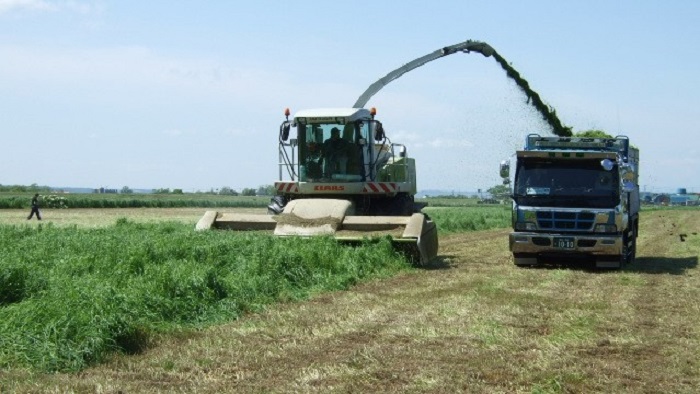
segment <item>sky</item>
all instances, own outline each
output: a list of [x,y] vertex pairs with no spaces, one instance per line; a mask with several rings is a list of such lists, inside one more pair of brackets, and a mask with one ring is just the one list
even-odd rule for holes
[[[700,100],[700,2],[691,0],[657,1],[637,0],[429,1],[223,1],[0,0],[0,185],[46,185],[55,187],[176,188],[189,192],[231,187],[237,190],[273,184],[278,178],[278,132],[287,106],[292,111],[323,107],[350,107],[369,85],[401,65],[438,49],[470,39],[487,42],[517,70],[566,125],[577,131],[600,129],[614,135],[626,135],[640,150],[640,185],[644,191],[700,191],[700,122],[696,111]],[[392,142],[406,144],[408,155],[416,159],[419,189],[473,191],[499,185],[498,164],[523,146],[527,134],[552,135],[548,126],[492,57],[460,53],[434,60],[390,83],[369,101]]]

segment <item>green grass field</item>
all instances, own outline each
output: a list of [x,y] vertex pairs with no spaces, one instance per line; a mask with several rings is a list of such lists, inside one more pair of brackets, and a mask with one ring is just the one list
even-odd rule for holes
[[482,206],[452,207],[428,207],[423,210],[434,220],[438,227],[440,233],[447,233],[476,231],[507,227],[511,225],[511,210],[510,206],[502,205],[486,205]]
[[[64,209],[44,210],[44,221],[25,221],[26,211],[5,209],[0,217],[0,324],[0,364],[3,368],[18,367],[48,371],[78,370],[101,361],[112,352],[133,352],[146,345],[155,335],[185,329],[191,329],[233,319],[271,303],[305,298],[319,292],[342,289],[367,279],[385,276],[410,268],[403,257],[394,250],[386,239],[351,247],[341,246],[330,238],[282,239],[263,234],[216,231],[194,232],[192,227],[204,209]],[[442,232],[471,231],[504,226],[509,222],[509,210],[501,206],[470,208],[427,208]]]
[[343,247],[329,238],[299,239],[281,239],[261,234],[225,232],[194,232],[192,226],[176,222],[156,224],[136,223],[120,218],[114,226],[89,229],[76,227],[36,226],[0,226],[0,350],[0,368],[26,368],[47,371],[78,370],[102,360],[112,352],[134,352],[145,346],[155,335],[185,329],[191,329],[233,319],[271,303],[302,299],[319,292],[342,289],[364,280],[388,275],[408,267],[404,258],[392,249],[387,239],[354,247]]
[[[427,208],[439,226],[476,220],[501,228],[483,231],[449,230],[440,239],[440,262],[426,269],[413,269],[383,241],[349,248],[324,237],[305,240],[272,238],[262,234],[192,231],[202,208],[74,209],[46,210],[44,222],[26,221],[26,210],[0,210],[0,392],[20,392],[400,392],[695,392],[700,380],[697,358],[700,340],[697,317],[699,224],[697,209],[657,209],[643,212],[637,261],[622,271],[599,271],[577,266],[514,268],[507,246],[508,227],[499,226],[508,207]],[[484,216],[492,208],[495,217]],[[473,219],[457,220],[460,214]]]

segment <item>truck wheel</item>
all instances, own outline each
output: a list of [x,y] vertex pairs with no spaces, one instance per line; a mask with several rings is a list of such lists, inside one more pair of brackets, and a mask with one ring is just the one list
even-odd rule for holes
[[635,262],[636,258],[636,243],[637,237],[636,232],[633,228],[631,231],[631,244],[629,247],[628,255],[627,264],[632,264]]
[[620,269],[624,268],[627,265],[634,263],[636,256],[636,235],[633,229],[623,235],[623,245],[622,252],[620,258]]

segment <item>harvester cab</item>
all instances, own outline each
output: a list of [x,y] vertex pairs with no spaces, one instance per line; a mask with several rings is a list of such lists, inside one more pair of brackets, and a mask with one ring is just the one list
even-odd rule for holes
[[288,108],[279,131],[279,177],[275,185],[276,194],[268,205],[268,215],[259,215],[207,212],[197,225],[197,229],[224,228],[239,230],[271,230],[278,236],[304,236],[331,235],[342,241],[356,241],[366,238],[387,236],[416,262],[425,263],[436,257],[438,246],[436,226],[428,216],[420,212],[422,206],[413,202],[417,190],[415,160],[409,157],[404,144],[392,143],[385,133],[382,123],[375,119],[376,110],[360,108],[324,108],[298,111],[290,121]]
[[[295,116],[293,121],[286,120],[280,127],[280,175],[284,167],[291,178],[306,182],[317,182],[340,181],[357,182],[363,180],[376,178],[376,165],[370,160],[374,157],[376,162],[382,152],[372,148],[378,147],[372,141],[385,141],[381,123],[371,118],[371,112],[364,109],[324,109],[302,111]],[[289,130],[293,126],[297,128],[297,138],[288,142]],[[290,161],[289,150],[297,150],[298,162]],[[387,158],[385,153],[383,159]]]
[[[392,215],[401,216],[411,215],[416,210],[413,199],[416,192],[415,160],[407,156],[407,148],[402,144],[392,143],[384,132],[383,124],[375,119],[376,109],[336,108],[299,111],[292,120],[286,119],[280,127],[279,150],[279,180],[275,185],[279,195],[284,198],[275,198],[269,206],[270,214],[281,214],[287,201],[310,196],[340,196],[352,202],[356,214],[382,216]],[[296,138],[289,138],[291,127],[296,128]]]

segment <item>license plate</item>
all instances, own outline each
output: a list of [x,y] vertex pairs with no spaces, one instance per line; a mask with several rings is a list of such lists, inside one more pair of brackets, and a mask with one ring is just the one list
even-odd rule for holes
[[573,249],[574,247],[574,238],[554,238],[553,242],[553,246],[556,248],[567,249]]

